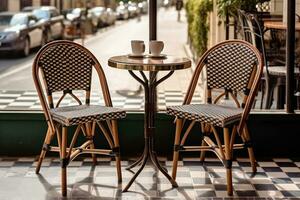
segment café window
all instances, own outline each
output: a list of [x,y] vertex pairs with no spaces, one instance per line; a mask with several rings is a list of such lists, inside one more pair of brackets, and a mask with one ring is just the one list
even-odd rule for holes
[[7,11],[8,7],[8,0],[0,0],[0,12],[5,11]]
[[43,5],[47,6],[50,5],[51,1],[50,3],[50,0],[41,0],[41,5],[45,6]]
[[20,0],[20,7],[21,9],[28,6],[32,6],[32,0]]

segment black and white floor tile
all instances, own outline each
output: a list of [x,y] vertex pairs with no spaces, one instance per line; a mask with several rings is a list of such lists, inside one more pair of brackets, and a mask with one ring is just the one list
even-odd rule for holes
[[[151,165],[147,165],[145,169],[136,180],[128,192],[122,194],[121,190],[132,177],[133,173],[124,169],[128,164],[132,163],[134,159],[122,161],[123,184],[117,184],[115,163],[108,158],[100,158],[97,166],[93,166],[90,158],[82,158],[75,161],[71,162],[68,168],[68,199],[191,199],[283,199],[300,199],[300,161],[291,159],[272,159],[258,162],[258,172],[253,176],[250,165],[247,159],[238,159],[233,164],[233,173],[234,193],[234,197],[228,197],[226,191],[226,170],[217,159],[208,158],[203,166],[196,158],[187,158],[179,162],[177,180],[179,187],[174,189],[162,174],[155,171]],[[32,157],[26,158],[20,158],[2,157],[0,161],[0,199],[60,199],[60,163],[58,158],[46,158],[41,169],[40,175],[35,174],[36,159]],[[169,172],[171,171],[172,162],[163,158],[161,160]]]
[[[41,110],[40,102],[36,91],[12,91],[0,90],[0,110]],[[144,100],[143,93],[136,96],[130,97],[121,96],[116,92],[111,92],[111,96],[112,100],[114,106],[117,107],[128,110],[143,110]],[[158,98],[158,106],[159,110],[165,110],[166,106],[175,105],[181,105],[183,101],[185,93],[179,90],[173,91],[169,90],[167,91],[163,90],[159,90],[157,94]],[[91,97],[91,104],[103,104],[104,102],[101,94],[93,93]],[[67,97],[62,101],[61,106],[73,105],[77,105],[77,102],[69,96],[65,96]],[[194,102],[200,103],[202,98],[198,92],[197,92],[193,99]],[[57,94],[54,94],[54,101],[56,101],[61,97]],[[82,101],[84,98],[84,94],[80,94],[79,96]]]
[[[28,91],[0,90],[0,110],[41,110],[40,100],[39,99],[36,91]],[[117,91],[112,91],[111,95],[113,106],[124,109],[128,111],[140,111],[144,109],[144,97],[143,92],[135,96],[121,96]],[[186,92],[178,90],[163,90],[159,89],[157,93],[158,105],[158,110],[165,110],[167,106],[182,105],[183,100],[185,96]],[[91,98],[91,104],[104,104],[103,97],[98,93],[92,93]],[[71,96],[66,96],[64,100],[61,102],[61,106],[77,105],[76,99],[75,101]],[[202,103],[204,99],[203,96],[203,92],[196,91],[191,103]],[[256,109],[260,107],[260,97],[258,97],[255,105]],[[78,97],[84,102],[85,97],[83,93],[78,93]],[[60,94],[54,94],[54,101],[57,102],[60,97]],[[224,99],[222,103],[226,104],[226,100]],[[229,102],[230,105],[234,102]]]

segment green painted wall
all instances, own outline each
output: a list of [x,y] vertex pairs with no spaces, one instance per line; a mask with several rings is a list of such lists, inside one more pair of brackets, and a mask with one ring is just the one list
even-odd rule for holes
[[[291,115],[280,113],[256,113],[250,115],[249,125],[255,147],[255,152],[258,157],[300,157],[300,114]],[[34,155],[38,155],[40,151],[43,142],[46,129],[46,125],[42,112],[4,112],[3,110],[0,114],[0,155],[19,156]],[[128,113],[126,119],[119,121],[119,130],[121,149],[122,156],[129,156],[136,155],[142,151],[143,147],[143,113]],[[172,117],[168,116],[163,113],[158,113],[156,123],[156,140],[155,145],[158,150],[158,154],[172,156],[175,125]],[[193,130],[191,135],[187,142],[189,144],[200,144],[201,138],[200,128],[197,125]],[[108,147],[102,135],[96,134],[96,146],[101,147]],[[238,155],[244,155],[245,151],[242,150]],[[81,141],[85,138],[80,138]],[[194,153],[193,155],[199,155]]]

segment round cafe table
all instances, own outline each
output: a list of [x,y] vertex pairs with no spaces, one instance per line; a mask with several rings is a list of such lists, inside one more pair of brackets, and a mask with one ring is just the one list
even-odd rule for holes
[[[287,28],[287,24],[282,22],[283,21],[265,21],[264,23],[264,27],[268,29],[286,30]],[[295,29],[296,31],[300,31],[300,22],[296,22],[295,25]]]
[[[145,94],[145,105],[144,109],[145,113],[144,122],[144,151],[142,155],[138,160],[125,169],[130,169],[140,164],[140,167],[137,171],[122,192],[126,192],[143,169],[149,159],[152,161],[153,165],[163,173],[165,177],[169,180],[173,187],[178,187],[178,186],[174,179],[171,178],[166,169],[161,166],[159,162],[156,154],[154,148],[154,142],[155,124],[154,124],[157,105],[156,96],[156,89],[159,84],[168,78],[173,74],[175,70],[185,69],[191,67],[191,61],[187,58],[168,56],[160,58],[155,58],[144,56],[146,57],[136,58],[125,55],[111,57],[108,61],[108,65],[115,68],[127,70],[129,71],[130,75],[143,85]],[[169,71],[169,73],[157,80],[157,75],[159,71]],[[149,71],[149,77],[146,76],[145,71]],[[139,71],[140,76],[137,75],[136,71]]]

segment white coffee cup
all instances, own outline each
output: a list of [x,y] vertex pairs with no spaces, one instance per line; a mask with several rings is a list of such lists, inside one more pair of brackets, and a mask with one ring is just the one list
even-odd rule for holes
[[144,41],[140,40],[132,40],[131,42],[132,54],[135,55],[143,55],[143,54],[145,51],[145,46]]
[[163,41],[156,41],[154,40],[149,42],[149,47],[151,55],[155,56],[159,56],[161,53],[164,47],[164,45]]

